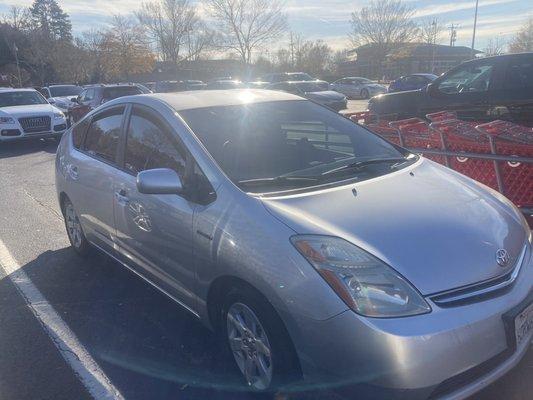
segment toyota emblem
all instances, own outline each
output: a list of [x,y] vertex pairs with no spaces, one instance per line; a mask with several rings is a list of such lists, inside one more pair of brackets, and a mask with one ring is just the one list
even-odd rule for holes
[[510,257],[508,253],[505,249],[498,249],[496,253],[496,260],[499,266],[500,265],[501,267],[505,267],[509,264],[510,258]]

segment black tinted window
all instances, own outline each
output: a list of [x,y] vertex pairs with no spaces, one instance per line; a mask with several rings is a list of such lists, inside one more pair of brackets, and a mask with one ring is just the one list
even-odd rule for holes
[[84,149],[91,154],[108,161],[114,162],[116,157],[117,148],[120,134],[124,107],[119,107],[104,111],[94,116],[86,135]]
[[103,98],[107,100],[111,100],[116,98],[125,96],[142,94],[141,90],[135,86],[127,86],[123,87],[109,87],[104,89],[103,94]]
[[506,70],[504,82],[504,89],[529,88],[533,88],[533,57],[528,58],[521,58],[510,62],[507,67]]
[[182,177],[185,163],[182,154],[178,151],[176,143],[171,138],[171,134],[153,113],[141,107],[134,107],[132,113],[128,131],[125,155],[125,168],[129,171],[135,174],[144,170],[156,168],[169,168],[174,170]]
[[90,118],[85,118],[74,126],[72,129],[72,136],[73,144],[75,148],[80,148],[83,142],[90,120]]

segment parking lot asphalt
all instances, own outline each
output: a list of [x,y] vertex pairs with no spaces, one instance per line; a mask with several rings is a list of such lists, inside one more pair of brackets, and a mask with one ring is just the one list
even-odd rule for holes
[[[317,393],[296,393],[258,396],[245,391],[236,369],[219,340],[190,315],[164,296],[109,258],[96,254],[87,260],[79,259],[69,247],[55,194],[53,170],[56,146],[53,142],[34,141],[0,145],[0,242],[86,350],[125,399],[270,399],[360,399],[358,393],[346,391],[340,393],[325,389]],[[58,346],[47,334],[13,281],[4,275],[0,267],[0,400],[48,399],[67,400],[92,398],[90,393],[57,350]],[[529,400],[533,391],[533,350],[531,349],[520,364],[506,376],[476,396],[476,400]]]

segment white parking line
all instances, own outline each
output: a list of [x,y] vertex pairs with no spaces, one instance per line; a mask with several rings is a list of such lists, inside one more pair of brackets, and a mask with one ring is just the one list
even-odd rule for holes
[[64,359],[73,370],[93,398],[98,399],[111,399],[122,400],[123,396],[113,385],[109,379],[62,319],[22,269],[3,242],[0,239],[0,267],[13,283],[33,313],[55,345]]

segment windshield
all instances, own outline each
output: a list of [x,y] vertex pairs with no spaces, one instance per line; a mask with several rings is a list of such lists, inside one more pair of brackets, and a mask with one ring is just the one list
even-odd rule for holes
[[107,100],[111,100],[116,98],[125,96],[142,94],[142,91],[138,87],[134,86],[125,86],[123,87],[117,87],[105,88],[103,94],[103,98]]
[[298,89],[304,92],[316,92],[325,91],[329,89],[327,83],[313,82],[296,82],[298,83],[293,83]]
[[[265,191],[274,191],[296,187],[314,186],[318,183],[328,183],[354,177],[354,170],[346,169],[332,174],[326,172],[359,161],[381,158],[400,158],[406,155],[386,141],[339,115],[309,101],[282,101],[196,109],[181,111],[181,115],[230,179],[246,191],[247,181],[281,177],[301,177],[309,179],[292,179],[288,184],[280,180],[269,182],[265,180]],[[362,170],[357,170],[358,176],[363,179],[390,171],[390,165],[373,164]]]
[[18,106],[25,105],[43,104],[47,104],[46,99],[42,95],[35,91],[13,91],[15,92],[0,93],[0,107]]
[[53,86],[49,87],[51,97],[62,97],[73,96],[73,97],[77,96],[81,93],[82,89],[81,87],[74,85],[66,85],[62,86]]

